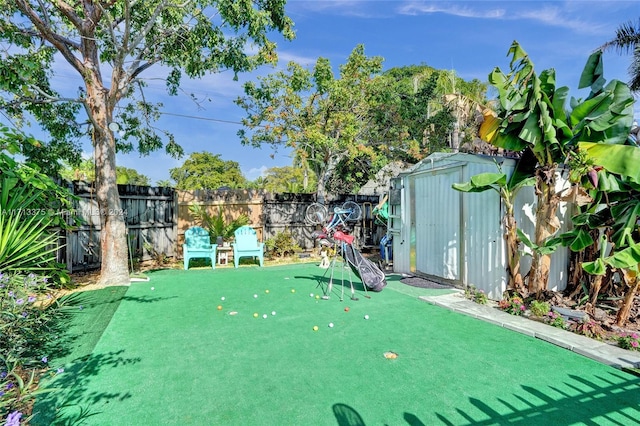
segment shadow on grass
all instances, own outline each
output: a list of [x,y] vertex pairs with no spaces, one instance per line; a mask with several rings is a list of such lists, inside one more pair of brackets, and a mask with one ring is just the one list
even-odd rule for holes
[[350,406],[341,403],[337,403],[332,406],[334,415],[339,426],[366,426],[362,418],[358,412]]
[[[507,424],[525,425],[538,424],[602,424],[606,422],[610,424],[625,425],[640,424],[640,379],[634,379],[630,375],[628,381],[621,384],[603,377],[597,377],[607,385],[603,386],[587,379],[574,375],[568,375],[573,380],[557,386],[550,386],[551,392],[562,397],[556,398],[550,397],[542,391],[530,386],[522,385],[523,393],[514,395],[519,402],[529,407],[525,409],[518,409],[510,402],[503,399],[498,399],[499,406],[492,407],[483,400],[476,398],[469,398],[470,403],[485,414],[489,418],[478,419],[460,409],[457,412],[469,422],[464,425],[484,425]],[[445,416],[435,413],[444,424],[453,425]],[[566,391],[571,391],[577,395],[570,395]],[[461,422],[455,425],[462,426]]]
[[56,391],[45,394],[37,400],[33,410],[34,415],[30,425],[70,425],[79,424],[85,419],[100,412],[102,407],[112,401],[121,401],[132,397],[129,391],[113,392],[89,391],[89,384],[92,378],[101,374],[107,374],[103,370],[114,369],[126,365],[134,364],[140,362],[140,358],[128,358],[123,356],[124,350],[103,354],[91,355],[84,361],[79,360],[66,367],[65,371],[61,372],[50,379],[45,380],[40,384],[45,388],[55,388]]
[[120,286],[118,287],[109,287],[102,289],[72,293],[61,298],[58,302],[60,306],[61,314],[56,321],[55,327],[57,337],[51,341],[46,350],[50,366],[59,366],[67,363],[75,359],[86,357],[91,353],[119,305],[128,287]]
[[178,297],[177,296],[165,297],[160,297],[138,296],[124,296],[121,300],[129,301],[137,303],[142,303],[144,304],[153,303],[170,299],[174,299]]

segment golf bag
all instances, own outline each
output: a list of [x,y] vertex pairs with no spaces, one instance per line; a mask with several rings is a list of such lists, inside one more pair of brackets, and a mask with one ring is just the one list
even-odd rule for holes
[[361,280],[366,287],[372,291],[379,292],[386,286],[386,278],[384,272],[373,262],[366,258],[356,249],[350,244],[342,243],[342,254],[352,270]]

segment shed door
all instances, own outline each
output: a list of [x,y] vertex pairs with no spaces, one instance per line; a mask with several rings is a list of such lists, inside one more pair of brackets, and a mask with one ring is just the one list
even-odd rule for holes
[[460,281],[461,277],[460,268],[460,243],[461,193],[452,189],[452,184],[460,182],[462,178],[462,167],[459,166],[416,175],[414,179],[415,212],[412,220],[415,224],[415,239],[412,238],[412,245],[415,244],[415,262],[416,272],[454,281]]

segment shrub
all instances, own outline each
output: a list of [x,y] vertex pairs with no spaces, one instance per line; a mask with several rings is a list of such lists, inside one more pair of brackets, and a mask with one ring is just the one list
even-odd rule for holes
[[287,230],[280,232],[265,241],[265,246],[268,253],[273,256],[283,257],[292,255],[301,250],[300,246],[295,241],[291,232]]
[[51,301],[49,279],[32,274],[26,275],[0,273],[0,347],[3,351],[0,355],[0,420],[13,414],[14,418],[27,412],[31,401],[36,393],[42,393],[44,389],[38,389],[38,374],[47,369],[47,354],[56,350],[57,336],[63,323],[61,319],[67,312],[58,301]]
[[566,320],[560,315],[555,312],[551,311],[549,311],[544,317],[544,322],[549,325],[559,328],[563,329],[567,329],[568,325]]
[[465,288],[465,297],[477,303],[482,304],[487,304],[488,300],[487,296],[483,290],[478,290],[474,285],[470,285]]
[[629,350],[640,351],[640,334],[636,333],[624,333],[617,337],[618,344],[621,348]]
[[537,317],[543,317],[546,315],[550,312],[550,304],[547,302],[543,302],[535,300],[533,300],[530,305],[529,307],[531,314]]
[[216,241],[217,237],[221,237],[225,241],[229,241],[234,238],[234,232],[239,228],[250,223],[250,219],[247,215],[242,214],[235,219],[228,223],[225,220],[223,213],[222,207],[219,207],[217,215],[213,216],[209,214],[203,206],[198,204],[194,204],[189,207],[189,211],[202,227],[208,230],[212,243]]
[[523,315],[526,310],[526,306],[525,306],[524,301],[520,296],[514,295],[516,296],[509,296],[503,299],[498,302],[498,308],[510,314],[519,316]]
[[592,319],[585,319],[570,325],[569,330],[582,335],[599,340],[601,340],[603,335],[603,330],[597,322]]

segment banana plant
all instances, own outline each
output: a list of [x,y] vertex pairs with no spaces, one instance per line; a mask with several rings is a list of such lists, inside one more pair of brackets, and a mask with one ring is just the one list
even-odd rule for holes
[[506,245],[508,263],[507,268],[508,279],[507,288],[522,293],[524,289],[524,284],[520,268],[520,253],[519,249],[520,241],[517,234],[517,224],[514,213],[514,203],[517,192],[523,187],[535,184],[535,179],[517,167],[509,179],[500,166],[496,161],[497,173],[483,173],[473,176],[469,182],[453,184],[452,188],[461,192],[472,193],[483,192],[489,190],[495,190],[499,195],[505,208],[503,216],[504,232],[504,238]]
[[[638,223],[640,219],[640,184],[633,182],[633,178],[619,175],[609,171],[604,166],[597,172],[596,187],[592,187],[590,192],[593,196],[593,200],[584,211],[572,218],[574,226],[572,232],[563,235],[565,245],[569,245],[574,251],[588,247],[595,242],[587,237],[595,230],[601,234],[598,246],[600,258],[582,263],[582,269],[594,277],[589,290],[591,307],[595,306],[601,286],[603,276],[612,269],[619,271],[626,288],[624,298],[616,319],[618,325],[623,326],[628,320],[629,314],[634,298],[638,291],[636,275],[640,258],[640,237],[638,233]],[[611,160],[616,163],[632,160],[635,156],[631,155],[626,160]],[[605,257],[605,250],[608,246],[612,247],[611,254]],[[626,169],[633,174],[631,163]],[[638,152],[640,148],[627,146]],[[606,160],[600,164],[609,164]],[[620,151],[613,148],[612,152]],[[600,160],[595,156],[594,161]]]
[[[638,266],[640,263],[640,243],[636,243],[616,252],[609,256],[603,256],[595,261],[591,262],[585,262],[582,267],[588,272],[600,278],[606,273],[608,267],[617,268],[621,273],[621,277],[628,289],[626,292],[621,306],[617,313],[616,320],[616,324],[621,327],[627,323],[635,297],[640,286],[640,281],[638,281]],[[606,238],[601,242],[606,243]],[[603,253],[605,249],[601,249]]]
[[[616,80],[607,83],[603,77],[602,52],[595,52],[589,57],[580,79],[579,89],[590,87],[591,92],[585,100],[569,98],[569,89],[565,87],[556,88],[555,71],[551,69],[542,71],[539,75],[535,73],[533,63],[518,42],[514,41],[509,50],[511,56],[510,71],[507,75],[497,68],[490,73],[489,81],[498,91],[499,108],[497,112],[485,111],[485,119],[480,129],[480,136],[493,145],[511,151],[531,150],[534,155],[531,161],[536,184],[537,205],[535,231],[532,243],[539,247],[544,247],[549,239],[555,237],[560,226],[557,210],[562,198],[555,190],[558,173],[558,165],[564,163],[579,143],[595,143],[618,144],[626,142],[633,119],[633,98],[626,84]],[[545,250],[533,251],[532,267],[529,273],[528,288],[530,292],[539,292],[547,288],[551,257]]]

